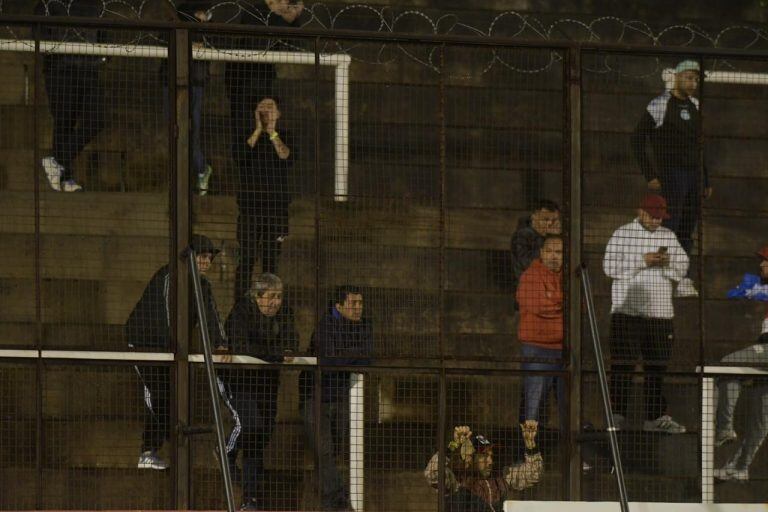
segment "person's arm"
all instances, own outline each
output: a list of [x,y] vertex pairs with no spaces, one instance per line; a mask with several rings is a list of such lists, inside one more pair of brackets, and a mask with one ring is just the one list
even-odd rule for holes
[[274,132],[269,133],[269,138],[272,143],[276,153],[281,160],[287,160],[290,156],[290,149],[285,142],[281,140],[279,133],[276,131],[272,131]]
[[203,297],[205,301],[206,313],[206,317],[209,337],[212,345],[212,349],[228,346],[227,336],[220,318],[211,285],[206,278],[201,277],[201,282],[203,290]]
[[647,143],[655,127],[655,123],[650,113],[646,110],[635,128],[630,140],[632,150],[634,157],[646,180],[649,184],[654,180],[658,180],[658,176],[647,153]]
[[663,267],[663,275],[668,279],[677,282],[684,278],[688,270],[689,264],[689,257],[682,248],[674,233],[670,232],[668,239],[668,248],[667,253],[669,257],[669,263]]
[[606,275],[613,279],[631,279],[639,272],[647,267],[644,256],[640,251],[633,250],[631,234],[625,233],[620,229],[615,232],[607,245],[603,263],[603,269]]
[[520,426],[525,444],[525,458],[522,463],[509,467],[505,467],[502,472],[505,484],[510,488],[519,491],[529,488],[538,483],[543,472],[543,460],[539,450],[536,444],[536,437],[538,429],[538,423],[534,420],[527,420]]
[[[424,471],[424,475],[427,482],[432,488],[437,489],[439,480],[439,452],[436,452],[430,459]],[[448,493],[453,493],[458,491],[458,483],[454,474],[448,466],[447,461],[448,457],[446,453],[445,482],[445,488]]]
[[301,0],[294,4],[290,4],[288,0],[266,0],[266,3],[270,10],[272,12],[279,16],[288,23],[292,23],[300,16],[305,6]]
[[548,298],[546,290],[543,282],[539,279],[531,272],[525,272],[522,277],[518,287],[516,297],[521,310],[525,309],[530,311],[538,317],[546,319],[556,318],[562,315],[562,294],[559,301],[557,297]]
[[263,128],[260,117],[260,113],[256,110],[254,114],[255,115],[256,125],[255,129],[246,141],[249,147],[253,148],[256,144],[263,130]]
[[229,349],[236,354],[242,354],[247,353],[247,326],[241,310],[239,301],[231,311],[225,323],[225,330],[227,334]]

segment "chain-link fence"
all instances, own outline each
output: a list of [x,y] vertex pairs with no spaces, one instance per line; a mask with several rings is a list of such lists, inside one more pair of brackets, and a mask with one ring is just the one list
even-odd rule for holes
[[765,501],[766,462],[759,449],[766,432],[765,358],[768,290],[764,157],[768,75],[764,55],[614,49],[574,44],[523,44],[505,40],[294,31],[291,9],[271,12],[277,23],[259,29],[207,24],[206,8],[191,2],[179,8],[195,25],[142,25],[99,20],[87,26],[49,16],[4,26],[0,40],[0,214],[5,264],[0,279],[0,509],[217,508],[225,503],[195,303],[183,248],[197,251],[209,336],[216,351],[217,383],[225,424],[227,457],[238,505],[264,510],[489,510],[507,500],[616,499],[616,486],[577,270],[583,261],[590,269],[629,498],[634,501]]

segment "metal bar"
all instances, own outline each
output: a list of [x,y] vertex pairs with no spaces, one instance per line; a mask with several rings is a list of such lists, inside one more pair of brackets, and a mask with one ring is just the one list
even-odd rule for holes
[[[700,101],[698,106],[699,110],[697,132],[698,153],[699,165],[699,186],[695,193],[699,193],[698,210],[696,214],[698,218],[697,229],[697,244],[698,262],[697,281],[700,292],[697,298],[698,328],[699,339],[698,347],[699,351],[698,356],[700,365],[705,365],[705,345],[706,333],[705,329],[704,288],[705,265],[704,252],[704,219],[705,185],[704,181],[705,171],[704,143],[703,138],[704,133],[703,129],[705,106],[704,96],[705,92],[704,73],[704,61],[699,58],[699,82],[700,86],[699,95]],[[711,432],[714,427],[713,421],[706,430],[702,424],[701,434],[702,464],[701,501],[705,502],[705,493],[709,494],[709,501],[713,500],[712,478],[713,474],[714,456],[707,461],[709,466],[704,465],[705,461],[706,437],[710,437],[713,444],[715,435]],[[707,394],[704,375],[699,375],[702,397],[702,406]],[[702,408],[702,423],[705,416],[705,409]],[[689,265],[693,262],[689,254]]]
[[[320,200],[321,194],[319,177],[320,173],[320,111],[321,106],[320,93],[320,61],[319,57],[320,39],[314,38],[314,55],[315,59],[314,72],[314,102],[315,106],[314,133],[314,171],[315,205],[314,219],[315,229],[315,303],[314,311],[315,317],[314,326],[318,325],[321,313],[320,308],[322,303],[321,292],[321,243]],[[318,497],[322,500],[322,479],[321,475],[322,467],[327,461],[320,460],[320,446],[322,434],[320,420],[322,412],[321,393],[321,369],[319,365],[312,370],[313,378],[312,383],[311,404],[303,404],[305,408],[310,407],[312,416],[314,420],[312,432],[314,443],[313,457],[316,480],[315,489]],[[314,348],[318,356],[323,353],[322,338]]]
[[439,388],[438,421],[438,512],[445,512],[446,508],[445,502],[446,490],[445,483],[446,449],[447,411],[447,402],[445,362],[445,334],[446,330],[445,299],[445,257],[446,235],[445,231],[446,161],[447,156],[446,139],[446,97],[444,72],[445,56],[445,45],[439,48],[440,68],[438,78],[438,89],[439,99],[437,117],[439,128],[439,169],[440,173],[439,194],[439,221],[438,228],[439,232],[438,295],[438,352],[440,359]]
[[629,512],[628,497],[616,432],[610,400],[610,396],[600,340],[598,324],[592,297],[591,283],[587,266],[582,264],[579,272],[583,288],[584,298],[586,303],[591,332],[603,407],[615,471],[620,503],[622,512]]
[[706,376],[702,378],[701,413],[701,503],[714,503],[714,465],[715,461],[714,454],[714,440],[715,414],[714,407],[715,399],[714,378]]
[[350,456],[349,467],[350,489],[350,503],[354,511],[363,512],[365,502],[364,487],[365,483],[364,464],[364,431],[365,409],[364,405],[365,377],[363,373],[352,373],[350,377],[350,417],[349,432]]
[[[631,52],[649,55],[676,55],[685,54],[690,56],[705,55],[716,57],[747,58],[768,58],[768,51],[749,49],[731,49],[676,46],[665,47],[585,41],[585,42],[520,39],[499,36],[495,37],[428,34],[421,35],[392,32],[372,32],[361,30],[320,29],[304,27],[300,28],[249,25],[245,26],[222,23],[205,23],[205,32],[212,33],[247,34],[255,37],[270,36],[299,39],[320,38],[346,39],[360,41],[381,41],[397,43],[456,44],[471,46],[506,47],[550,49],[556,50],[575,47],[588,51],[615,52],[624,53]],[[71,17],[51,17],[27,15],[0,15],[0,24],[11,25],[26,25],[42,23],[52,26],[69,26],[110,28],[154,31],[172,29],[200,29],[199,23],[186,23],[175,21],[156,21]]]
[[[31,167],[33,176],[34,198],[34,234],[35,302],[35,345],[38,351],[42,349],[43,343],[42,300],[41,281],[42,277],[41,262],[41,230],[40,207],[40,181],[39,170],[41,165],[39,135],[39,110],[42,103],[41,93],[42,75],[42,56],[40,50],[40,37],[41,27],[37,24],[34,28],[34,76],[33,123],[33,162]],[[35,466],[36,472],[36,508],[43,509],[43,470],[42,466],[44,437],[43,402],[42,394],[43,389],[44,366],[39,357],[36,363],[35,376],[36,385],[35,389],[36,435]]]
[[206,316],[205,303],[194,249],[188,248],[187,253],[188,263],[191,273],[194,290],[198,323],[202,344],[211,403],[216,431],[217,445],[217,452],[224,483],[224,487],[227,503],[228,512],[235,512],[235,505],[233,487],[229,467],[227,455],[223,421],[220,410],[219,393],[215,370],[213,365],[211,345],[208,329],[208,321]]
[[[189,343],[191,327],[190,322],[189,268],[185,259],[179,259],[176,255],[182,255],[188,246],[191,232],[191,212],[189,170],[189,118],[189,80],[190,46],[188,30],[177,30],[172,33],[171,48],[174,58],[169,64],[169,84],[172,127],[171,176],[171,217],[172,256],[171,261],[174,307],[172,322],[173,346],[175,350],[174,396],[177,400],[173,412],[175,425],[188,425],[190,421],[189,400]],[[180,435],[177,428],[172,430],[174,438],[175,462],[175,504],[178,509],[190,510],[190,458],[188,437]]]
[[336,201],[346,201],[348,190],[348,180],[349,156],[348,152],[349,140],[349,114],[350,110],[349,93],[349,63],[335,67],[335,120],[336,124],[335,145],[335,153],[334,196]]
[[[43,359],[62,359],[93,360],[108,361],[112,360],[125,361],[144,361],[161,362],[174,361],[174,353],[137,352],[79,351],[51,350],[41,350],[39,356]],[[4,355],[0,350],[0,358]]]
[[[123,45],[113,44],[74,42],[40,41],[41,50],[51,54],[80,54],[136,58],[168,58],[169,50],[164,46],[128,44]],[[313,53],[305,52],[273,51],[246,49],[232,49],[220,50],[213,48],[202,47],[193,49],[192,54],[192,60],[236,62],[276,63],[312,65],[315,60]],[[0,39],[0,51],[25,52],[35,52],[35,40]],[[320,54],[320,65],[327,66],[348,66],[351,62],[351,57],[346,54]]]
[[566,121],[564,139],[564,185],[563,196],[565,200],[564,210],[567,214],[564,224],[565,247],[568,251],[565,261],[565,274],[566,298],[564,317],[567,322],[567,354],[566,358],[569,368],[568,409],[569,413],[568,454],[568,486],[569,500],[581,500],[581,480],[582,472],[580,444],[575,442],[573,434],[581,431],[581,362],[582,356],[581,289],[579,285],[577,272],[582,258],[582,150],[581,143],[582,117],[581,54],[578,49],[570,49],[567,55],[564,70],[566,77],[564,115]]

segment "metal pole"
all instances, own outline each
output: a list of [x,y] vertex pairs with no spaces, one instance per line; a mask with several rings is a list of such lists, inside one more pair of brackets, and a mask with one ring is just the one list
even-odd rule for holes
[[208,326],[198,267],[197,266],[195,250],[190,247],[187,251],[188,261],[193,283],[198,321],[203,348],[203,352],[209,389],[215,424],[217,441],[217,452],[223,478],[228,512],[235,512],[235,503],[232,483],[227,456],[223,422],[221,415],[219,400],[219,392],[213,363]]
[[581,264],[580,273],[593,342],[596,362],[603,406],[616,477],[619,494],[620,504],[622,512],[629,512],[628,497],[616,432],[610,401],[609,391],[599,334],[588,270],[585,264]]

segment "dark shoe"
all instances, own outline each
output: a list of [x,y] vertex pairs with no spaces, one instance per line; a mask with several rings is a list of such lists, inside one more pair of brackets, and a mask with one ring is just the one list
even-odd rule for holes
[[241,511],[255,511],[259,510],[254,499],[248,499],[243,502],[240,508]]

